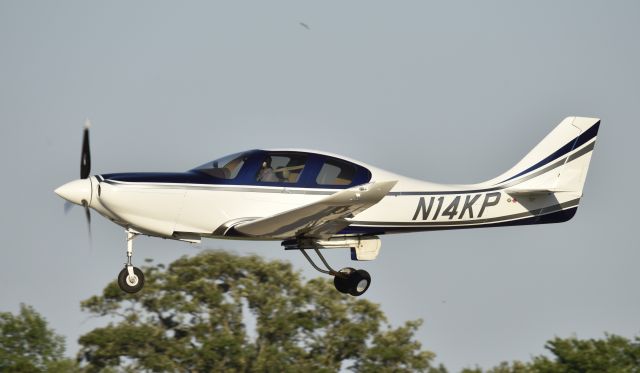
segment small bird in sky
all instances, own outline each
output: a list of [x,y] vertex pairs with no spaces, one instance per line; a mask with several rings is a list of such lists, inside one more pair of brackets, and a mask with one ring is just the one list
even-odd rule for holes
[[305,28],[305,29],[310,30],[310,28],[307,24],[303,22],[299,22],[299,26],[300,25]]

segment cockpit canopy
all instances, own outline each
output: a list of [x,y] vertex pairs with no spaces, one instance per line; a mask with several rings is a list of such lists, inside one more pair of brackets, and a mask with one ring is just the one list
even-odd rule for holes
[[323,188],[341,189],[369,182],[372,174],[366,168],[349,161],[331,156],[316,153],[299,151],[275,151],[253,150],[251,151],[232,154],[204,164],[190,171],[213,177],[221,183],[244,185],[283,186],[294,187]]
[[217,178],[229,180],[235,179],[248,157],[249,152],[242,152],[240,153],[235,153],[204,164],[197,167],[192,170],[212,176]]

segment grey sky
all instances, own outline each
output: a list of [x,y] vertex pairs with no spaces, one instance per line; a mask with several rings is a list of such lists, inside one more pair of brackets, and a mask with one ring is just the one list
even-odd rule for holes
[[[303,147],[340,153],[402,174],[437,182],[465,183],[486,180],[509,168],[567,115],[594,116],[603,119],[581,206],[573,221],[556,225],[426,233],[384,237],[381,255],[376,261],[362,264],[374,277],[366,298],[380,303],[394,325],[415,317],[426,320],[418,338],[451,370],[476,364],[487,367],[506,359],[526,359],[543,351],[543,343],[554,336],[601,337],[605,331],[632,337],[640,331],[640,252],[637,240],[638,112],[640,101],[640,5],[637,1],[423,2],[322,1],[257,2],[70,1],[38,2],[0,1],[0,164],[4,173],[0,191],[4,199],[0,230],[3,269],[0,273],[0,310],[16,312],[20,301],[34,305],[67,340],[70,355],[77,351],[77,337],[98,324],[79,311],[79,301],[97,293],[117,275],[125,258],[124,232],[94,213],[93,244],[90,248],[82,211],[79,207],[64,215],[63,201],[53,194],[53,188],[78,177],[82,126],[85,116],[93,119],[92,144],[93,172],[142,171],[181,171],[228,153],[258,147]],[[200,245],[289,260],[309,277],[315,275],[299,253],[284,252],[277,243],[208,241]],[[199,252],[197,246],[143,237],[135,242],[135,263],[149,256],[162,263]],[[351,263],[347,251],[332,251],[328,257],[337,268]]]

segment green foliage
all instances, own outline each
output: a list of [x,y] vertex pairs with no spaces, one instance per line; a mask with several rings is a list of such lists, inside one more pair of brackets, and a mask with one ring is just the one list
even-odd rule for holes
[[431,352],[420,350],[420,343],[412,339],[415,332],[421,324],[420,320],[412,322],[407,322],[404,326],[394,330],[390,330],[375,336],[371,347],[358,359],[354,365],[357,371],[370,372],[410,372],[417,369],[422,370],[429,368],[429,362],[436,356]]
[[640,338],[636,337],[633,341],[620,336],[607,334],[605,339],[592,339],[580,340],[576,338],[556,338],[548,342],[545,347],[554,355],[553,360],[542,356],[534,358],[532,367],[538,371],[551,373],[578,372],[640,372]]
[[[595,373],[608,372],[625,373],[640,372],[640,337],[635,337],[633,341],[620,336],[607,334],[604,339],[591,339],[581,340],[574,337],[565,339],[557,337],[546,344],[545,348],[551,352],[553,357],[535,356],[530,363],[514,362],[510,364],[505,362],[485,372],[490,373]],[[461,373],[482,373],[482,369],[464,369]]]
[[[288,263],[264,260],[256,256],[242,257],[219,251],[208,251],[194,257],[178,259],[166,269],[161,265],[145,268],[146,288],[134,295],[122,293],[115,282],[108,285],[101,296],[94,296],[82,303],[82,309],[95,315],[113,317],[115,322],[87,333],[78,340],[82,346],[79,357],[89,371],[99,371],[104,368],[119,367],[132,370],[209,372],[214,371],[237,372],[335,372],[347,367],[354,371],[398,372],[427,371],[434,356],[431,352],[423,351],[413,336],[421,322],[410,322],[396,329],[386,326],[385,316],[375,303],[337,293],[328,280],[316,279],[304,282]],[[255,323],[255,329],[246,326]]]
[[15,316],[7,312],[0,313],[0,371],[29,372],[70,372],[77,369],[76,363],[63,357],[64,349],[64,338],[56,334],[48,328],[46,320],[37,313],[32,307],[21,304],[19,313]]
[[[533,368],[529,364],[516,361],[511,363],[503,362],[497,366],[490,369],[485,372],[487,373],[533,373],[538,371]],[[461,371],[461,373],[483,373],[483,370],[478,367],[472,369],[468,368]]]

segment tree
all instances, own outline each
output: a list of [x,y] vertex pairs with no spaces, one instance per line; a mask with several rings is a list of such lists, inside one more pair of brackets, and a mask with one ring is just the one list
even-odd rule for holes
[[31,372],[70,372],[77,368],[74,362],[64,357],[64,337],[55,334],[53,330],[48,328],[46,320],[30,306],[21,304],[19,313],[15,316],[8,312],[0,312],[0,371]]
[[[530,363],[514,362],[510,364],[505,362],[487,371],[487,373],[571,373],[575,372],[586,373],[615,372],[640,372],[640,337],[635,337],[633,341],[621,336],[606,334],[604,339],[587,339],[581,340],[574,337],[568,338],[555,338],[546,343],[545,348],[550,351],[553,357],[541,356],[535,356]],[[467,369],[462,373],[482,373],[482,369]]]
[[256,256],[243,257],[220,251],[206,251],[197,256],[179,259],[168,266],[156,265],[145,268],[146,287],[139,293],[132,295],[123,293],[113,281],[99,295],[82,302],[82,309],[95,315],[113,317],[107,326],[93,330],[80,338],[81,350],[78,357],[90,372],[107,367],[120,367],[133,370],[206,372],[215,371],[238,372],[276,372],[298,371],[335,372],[347,367],[355,371],[388,371],[401,372],[429,370],[434,354],[423,350],[414,337],[419,321],[409,322],[395,330],[386,324],[385,317],[377,304],[337,293],[329,281],[316,278],[304,283],[299,272],[293,272],[290,264],[279,261],[266,261]]
[[543,356],[533,358],[532,367],[539,371],[552,373],[559,372],[640,372],[640,338],[636,336],[633,341],[621,336],[606,334],[604,339],[589,339],[581,340],[574,337],[563,339],[557,337],[547,343],[544,347],[554,355],[553,360]]
[[[496,366],[486,371],[486,373],[538,373],[540,372],[531,367],[531,364],[516,361],[511,363],[503,362]],[[461,373],[483,373],[483,370],[479,367],[471,369],[471,368],[462,369]]]

